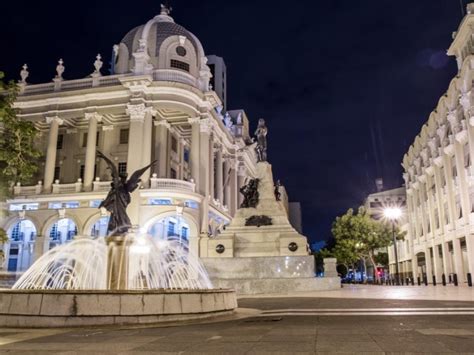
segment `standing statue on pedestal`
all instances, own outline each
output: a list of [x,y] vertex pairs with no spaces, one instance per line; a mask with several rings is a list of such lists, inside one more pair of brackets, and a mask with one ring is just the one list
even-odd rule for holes
[[281,194],[280,190],[281,184],[280,180],[277,180],[274,186],[274,192],[276,201],[281,201]]
[[117,168],[114,163],[101,152],[97,150],[97,156],[105,161],[109,170],[111,171],[112,179],[111,188],[107,196],[101,203],[99,208],[104,208],[111,213],[108,226],[108,235],[121,235],[126,234],[131,226],[131,222],[126,212],[127,207],[131,201],[131,193],[139,187],[140,178],[144,172],[156,163],[156,161],[134,172],[127,181],[127,173],[119,174]]
[[260,118],[258,122],[258,126],[255,132],[255,134],[257,138],[257,144],[255,150],[256,150],[257,158],[257,162],[266,162],[267,160],[267,142],[266,138],[268,131],[267,127],[266,127],[264,119]]

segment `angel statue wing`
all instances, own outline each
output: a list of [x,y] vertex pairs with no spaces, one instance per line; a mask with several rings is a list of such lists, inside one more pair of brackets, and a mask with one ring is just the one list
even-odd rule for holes
[[126,185],[127,191],[132,192],[138,187],[138,183],[140,180],[140,178],[145,171],[157,163],[157,159],[150,164],[142,168],[135,171],[131,176],[126,183]]
[[102,159],[107,163],[107,167],[111,172],[111,176],[112,174],[113,181],[115,181],[119,179],[119,174],[117,169],[114,163],[101,152],[97,150],[97,156]]

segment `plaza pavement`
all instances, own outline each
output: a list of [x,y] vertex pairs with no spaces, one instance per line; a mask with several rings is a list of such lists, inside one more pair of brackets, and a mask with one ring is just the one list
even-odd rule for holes
[[[474,354],[474,303],[472,299],[472,288],[447,288],[442,291],[432,290],[433,286],[423,288],[415,286],[410,290],[405,287],[351,286],[333,292],[275,297],[248,297],[239,299],[240,308],[235,317],[185,324],[163,324],[158,326],[136,327],[131,326],[49,330],[0,329],[0,353],[37,354],[142,354],[152,353],[173,354],[185,353],[216,354],[313,353],[365,353],[378,354],[401,353],[464,353]],[[457,300],[458,296],[465,300]]]

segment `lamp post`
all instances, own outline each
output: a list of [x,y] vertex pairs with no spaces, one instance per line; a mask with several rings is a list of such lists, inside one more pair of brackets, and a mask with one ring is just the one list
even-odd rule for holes
[[384,209],[384,216],[392,222],[392,235],[394,248],[395,264],[395,279],[396,285],[400,285],[399,272],[398,252],[397,249],[395,231],[395,224],[397,220],[401,217],[402,213],[401,209],[397,207],[389,207]]

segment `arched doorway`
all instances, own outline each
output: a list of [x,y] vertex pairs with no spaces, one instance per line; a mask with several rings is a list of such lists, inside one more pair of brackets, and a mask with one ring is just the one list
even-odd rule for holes
[[158,219],[153,222],[148,229],[148,233],[154,238],[161,240],[171,240],[169,239],[177,240],[186,245],[189,243],[190,227],[187,221],[182,216],[178,216],[169,216]]
[[95,238],[98,237],[103,237],[107,236],[108,232],[107,234],[108,225],[110,217],[108,216],[105,216],[101,217],[92,225],[90,233],[90,236]]
[[66,243],[72,240],[77,234],[77,228],[76,224],[72,219],[68,218],[63,218],[56,221],[49,229],[47,234],[49,237],[49,249],[51,249],[58,245]]
[[9,228],[8,232],[9,242],[6,246],[5,255],[7,259],[7,270],[13,272],[26,270],[30,266],[33,261],[34,255],[34,245],[36,238],[37,231],[33,222],[27,219],[22,219]]

